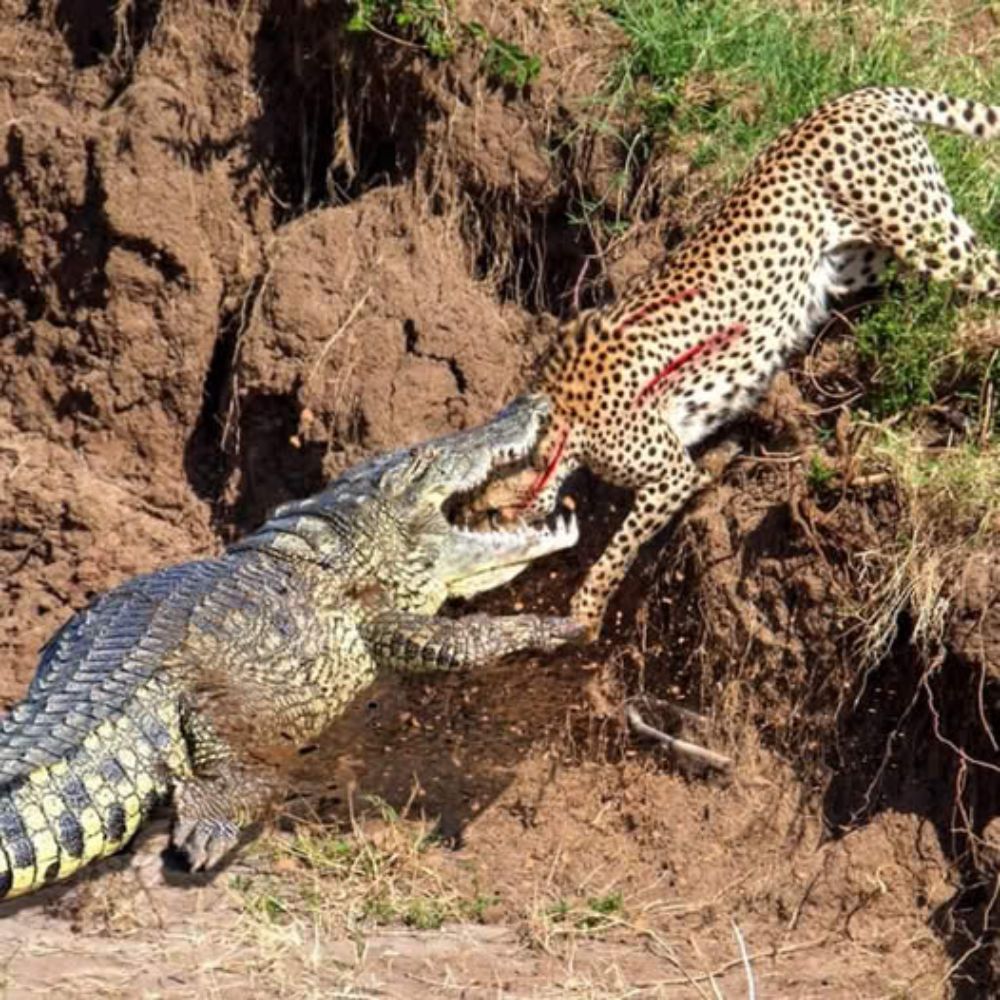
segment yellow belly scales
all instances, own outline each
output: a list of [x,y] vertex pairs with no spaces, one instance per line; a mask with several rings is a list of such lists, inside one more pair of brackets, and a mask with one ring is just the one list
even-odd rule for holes
[[138,710],[96,723],[70,757],[37,768],[0,786],[0,899],[17,896],[66,878],[94,860],[113,854],[130,840],[155,804],[168,793],[170,776],[182,776],[188,768],[176,704],[156,701],[148,690],[137,694]]

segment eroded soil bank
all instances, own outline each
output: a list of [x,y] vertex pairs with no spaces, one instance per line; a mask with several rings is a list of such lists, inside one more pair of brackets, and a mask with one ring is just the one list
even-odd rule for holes
[[[836,385],[863,377],[846,337],[828,336],[734,435],[741,454],[633,573],[606,641],[585,652],[427,683],[384,681],[329,736],[287,827],[209,882],[163,869],[161,831],[83,880],[5,910],[6,995],[219,995],[496,996],[679,996],[744,995],[737,927],[765,997],[986,996],[1000,983],[996,934],[1000,584],[994,552],[970,552],[948,569],[946,619],[934,648],[912,641],[916,615],[903,601],[876,656],[863,660],[858,637],[877,620],[879,551],[892,551],[905,502],[891,484],[818,492],[804,457],[837,431]],[[539,76],[525,89],[492,80],[475,45],[442,62],[375,33],[347,34],[342,5],[269,0],[229,6],[157,0],[0,0],[0,440],[2,605],[0,696],[9,705],[30,679],[40,646],[73,610],[129,575],[216,550],[282,500],[310,491],[361,455],[479,421],[522,386],[557,317],[606,297],[660,254],[687,222],[670,208],[686,182],[683,156],[651,160],[644,220],[605,258],[569,209],[584,200],[614,199],[625,151],[591,123],[593,99],[624,41],[606,17],[568,4],[491,4],[487,15],[459,2],[454,15],[543,57]],[[698,738],[738,758],[731,781],[688,775],[621,730],[621,698],[639,693],[684,702],[710,720]],[[559,609],[613,525],[622,498],[585,478],[574,490],[589,540],[483,606]],[[286,849],[297,828],[379,864],[338,866]],[[855,451],[837,436],[844,469]]]

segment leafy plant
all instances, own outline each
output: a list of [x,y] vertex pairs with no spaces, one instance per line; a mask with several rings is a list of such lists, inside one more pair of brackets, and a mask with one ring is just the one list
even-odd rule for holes
[[456,50],[457,36],[454,18],[453,0],[353,0],[354,12],[347,23],[347,30],[355,32],[390,32],[398,30],[410,36],[418,43],[424,46],[432,56],[442,59],[452,56]]
[[541,59],[537,56],[528,54],[516,44],[504,41],[494,36],[486,35],[486,48],[481,65],[483,70],[487,76],[502,83],[523,88],[537,78],[541,69]]
[[361,33],[371,31],[384,34],[399,32],[426,48],[431,55],[439,59],[451,58],[459,48],[464,30],[465,36],[484,46],[481,68],[486,77],[522,89],[537,78],[541,70],[541,58],[524,51],[520,46],[493,35],[478,21],[461,22],[455,18],[454,0],[352,0],[354,11],[347,23],[347,30]]
[[836,477],[836,470],[827,465],[823,457],[818,453],[813,453],[810,458],[809,466],[806,477],[808,485],[813,492],[821,492]]

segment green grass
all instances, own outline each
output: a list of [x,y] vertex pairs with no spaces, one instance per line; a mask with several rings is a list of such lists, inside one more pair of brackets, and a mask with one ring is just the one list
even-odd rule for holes
[[541,69],[541,58],[526,52],[514,43],[495,36],[477,21],[462,21],[455,15],[454,0],[350,0],[351,15],[347,22],[347,30],[356,33],[373,33],[422,47],[436,59],[450,59],[463,44],[469,43],[480,46],[482,53],[480,71],[491,81],[519,89],[526,87],[536,79]]
[[869,388],[866,408],[879,420],[931,403],[943,393],[952,390],[972,421],[979,421],[980,388],[986,379],[993,383],[995,392],[1000,392],[1000,368],[990,351],[977,349],[977,344],[963,345],[955,338],[961,323],[988,322],[988,310],[984,305],[966,305],[957,291],[948,284],[927,282],[912,278],[904,278],[893,286],[890,299],[870,312],[854,327],[860,355],[868,370]]
[[554,925],[585,933],[591,933],[605,931],[621,923],[625,910],[624,895],[616,891],[597,897],[592,897],[585,900],[570,900],[562,898],[545,908],[544,917]]
[[1000,529],[1000,462],[995,449],[984,449],[968,443],[935,453],[926,453],[912,435],[886,432],[876,447],[877,454],[894,464],[897,471],[896,477],[943,528],[949,538],[953,537],[956,524],[968,527],[970,532],[958,535],[968,542],[974,542],[977,535],[986,532],[995,535]]
[[810,489],[815,493],[822,493],[837,475],[836,470],[828,465],[821,454],[815,453],[811,455],[806,477]]
[[[872,84],[911,84],[1000,104],[1000,42],[993,60],[976,61],[953,42],[962,23],[976,3],[946,19],[925,0],[884,0],[854,5],[828,0],[806,12],[790,4],[760,0],[606,0],[604,7],[629,37],[630,48],[617,67],[608,100],[637,122],[635,133],[622,137],[632,150],[643,144],[651,157],[666,144],[683,139],[695,171],[710,170],[720,194],[782,128],[834,95]],[[940,387],[939,376],[946,375],[952,387],[964,360],[952,350],[952,337],[959,323],[962,301],[949,290],[909,280],[866,317],[859,332],[862,354],[878,375],[868,402],[874,413],[885,417],[932,400]],[[929,129],[928,135],[958,207],[985,241],[1000,247],[1000,143],[987,144]],[[969,362],[968,383],[984,375],[982,358]],[[1000,391],[1000,372],[991,375]]]
[[[721,161],[730,180],[743,169],[749,157],[786,125],[831,96],[870,84],[909,84],[956,91],[985,100],[1000,101],[1000,69],[988,74],[972,58],[942,55],[956,26],[927,20],[927,3],[920,0],[884,0],[853,6],[829,0],[812,13],[761,0],[607,0],[605,7],[631,40],[629,51],[619,64],[613,88],[615,100],[634,104],[642,113],[643,127],[652,135],[666,130],[705,137],[697,156],[704,165]],[[961,176],[952,180],[956,196],[990,194],[990,205],[977,196],[973,208],[981,207],[984,213],[1000,202],[1000,191],[995,176],[977,176],[987,154],[972,151],[975,144],[949,138],[937,146],[945,167],[957,167]],[[913,37],[916,24],[921,27],[919,42]]]
[[526,52],[514,43],[508,42],[491,35],[477,22],[470,22],[468,28],[472,35],[485,44],[485,50],[480,67],[488,78],[518,88],[525,87],[536,79],[541,69],[541,58]]

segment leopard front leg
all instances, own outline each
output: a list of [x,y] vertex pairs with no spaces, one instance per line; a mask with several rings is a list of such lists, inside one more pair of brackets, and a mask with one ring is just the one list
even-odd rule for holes
[[[634,425],[642,430],[641,434],[621,433],[610,439],[618,445],[612,455],[606,447],[596,449],[594,465],[599,473],[617,484],[631,486],[636,490],[631,510],[596,563],[589,570],[582,585],[571,600],[570,616],[585,627],[589,638],[594,639],[599,635],[609,601],[634,562],[642,546],[668,524],[674,515],[711,477],[697,466],[667,422],[663,412],[652,412]],[[635,458],[631,465],[622,453],[624,441]]]
[[710,478],[690,462],[690,467],[668,481],[650,484],[637,491],[632,509],[597,562],[590,568],[581,586],[571,600],[570,615],[585,627],[589,638],[594,640],[599,635],[608,603],[635,560],[642,546],[667,525],[673,516]]

